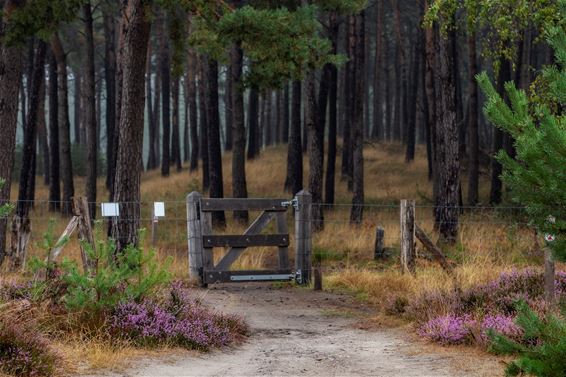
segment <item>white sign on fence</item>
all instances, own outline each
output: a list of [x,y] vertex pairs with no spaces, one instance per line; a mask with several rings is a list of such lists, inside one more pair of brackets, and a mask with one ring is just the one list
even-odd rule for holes
[[154,214],[153,212],[154,218],[162,217],[165,217],[165,203],[163,202],[154,202]]
[[101,209],[103,218],[104,217],[119,217],[119,204],[117,203],[101,203]]

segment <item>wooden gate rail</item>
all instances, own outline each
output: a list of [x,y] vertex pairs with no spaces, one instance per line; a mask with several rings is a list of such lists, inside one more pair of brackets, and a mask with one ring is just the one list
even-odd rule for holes
[[[224,282],[290,280],[298,276],[297,281],[301,284],[307,284],[310,280],[311,239],[310,234],[310,194],[303,192],[298,194],[296,200],[288,202],[283,199],[243,199],[229,198],[225,199],[205,198],[198,192],[193,192],[187,196],[187,216],[189,259],[189,277],[203,286],[212,283]],[[217,235],[213,234],[211,213],[215,211],[243,211],[242,210],[263,211],[249,226],[242,235]],[[265,246],[278,247],[278,269],[272,270],[231,271],[230,268],[247,247]],[[286,219],[286,212],[291,203],[295,207],[296,213],[297,249],[296,272],[291,271],[289,264],[288,249],[290,239]],[[213,247],[225,247],[229,250],[215,266],[213,259]],[[276,223],[276,234],[261,234],[261,232],[274,219]]]

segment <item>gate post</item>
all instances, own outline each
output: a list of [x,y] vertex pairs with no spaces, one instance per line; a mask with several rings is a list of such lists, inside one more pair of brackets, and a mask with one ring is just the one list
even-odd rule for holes
[[297,275],[296,279],[298,284],[305,285],[310,283],[312,266],[311,261],[312,244],[311,231],[312,226],[311,221],[311,208],[312,198],[309,192],[302,190],[296,194],[297,204],[295,211],[295,224],[296,246],[296,271]]
[[199,204],[202,197],[200,193],[194,191],[189,194],[186,199],[187,211],[188,248],[189,264],[189,277],[191,281],[196,282],[202,286],[203,284],[203,247],[201,226],[199,216]]

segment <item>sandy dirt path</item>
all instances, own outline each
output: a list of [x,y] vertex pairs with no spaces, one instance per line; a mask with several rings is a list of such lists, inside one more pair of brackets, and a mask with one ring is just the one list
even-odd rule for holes
[[134,361],[136,367],[117,374],[101,374],[100,376],[126,377],[143,376],[384,376],[392,377],[405,376],[502,376],[502,366],[497,360],[466,349],[447,349],[432,347],[414,339],[406,330],[362,326],[371,310],[347,295],[314,292],[306,289],[290,288],[277,288],[264,284],[218,286],[211,289],[193,291],[207,304],[218,310],[242,315],[251,326],[251,336],[245,343],[236,347],[204,354],[195,354]]

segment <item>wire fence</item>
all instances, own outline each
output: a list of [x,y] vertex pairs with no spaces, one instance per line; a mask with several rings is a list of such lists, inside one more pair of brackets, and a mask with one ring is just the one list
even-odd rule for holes
[[[316,225],[323,225],[322,230],[313,234],[313,254],[322,265],[323,270],[333,271],[369,263],[374,260],[377,227],[384,229],[385,234],[383,239],[387,257],[395,258],[398,252],[400,231],[399,204],[391,203],[368,203],[363,206],[363,218],[360,224],[353,224],[350,220],[351,203],[323,203],[317,205],[323,208],[324,220],[312,220]],[[527,253],[536,248],[536,235],[530,225],[525,208],[517,206],[460,206],[439,208],[457,211],[459,232],[458,241],[461,250],[494,254],[510,253],[516,250]],[[163,217],[153,217],[154,202],[119,202],[120,213],[124,216],[102,217],[101,202],[89,203],[96,212],[90,215],[96,220],[95,225],[97,237],[107,238],[110,222],[132,224],[145,229],[144,245],[155,247],[161,255],[174,257],[180,271],[187,271],[188,259],[187,209],[185,200],[163,201],[165,212]],[[58,238],[72,216],[52,209],[65,207],[71,203],[35,200],[29,215],[32,229],[28,255],[41,253],[40,242],[48,229]],[[277,260],[277,247],[259,247],[248,250],[240,257],[234,268],[267,268]],[[416,223],[434,238],[436,233],[435,206],[427,203],[415,205]],[[216,229],[214,234],[242,234],[246,227],[232,219],[231,213],[226,212],[227,225],[225,229]],[[289,250],[290,258],[294,261],[294,212],[291,206],[286,215],[291,239]],[[215,251],[215,260],[219,260],[226,251],[219,247]],[[70,244],[66,253],[78,255],[77,248]],[[249,211],[250,224],[260,211]],[[276,233],[275,225],[266,228],[265,233]],[[127,217],[125,213],[134,213],[135,217]]]

